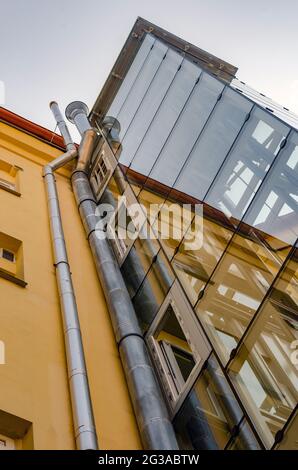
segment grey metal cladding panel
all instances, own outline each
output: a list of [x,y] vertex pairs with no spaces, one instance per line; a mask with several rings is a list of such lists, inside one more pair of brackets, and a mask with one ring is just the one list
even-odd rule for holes
[[[173,79],[182,60],[182,56],[169,49],[145,95],[136,113],[122,142],[123,147],[120,158],[120,162],[127,165],[131,162],[135,154],[155,115]],[[119,118],[122,127],[122,120],[125,116],[126,121],[128,116],[123,114],[123,118]],[[131,116],[131,109],[129,109],[129,113]]]
[[253,104],[231,89],[227,88],[224,92],[222,98],[216,106],[206,126],[196,144],[174,187],[179,190],[192,196],[200,200],[203,199],[214,178],[244,122]]
[[128,71],[107,113],[109,116],[117,117],[120,110],[131,89],[131,88],[146,60],[151,48],[154,43],[155,39],[151,34],[147,34],[144,39],[141,46]]
[[147,175],[149,173],[164,145],[183,108],[201,73],[201,69],[187,60],[183,61],[175,76],[166,96],[162,103],[135,156],[131,164],[133,170]]
[[139,106],[143,99],[150,84],[162,61],[164,56],[167,51],[167,47],[163,44],[161,42],[155,41],[154,45],[146,59],[133,85],[131,90],[117,117],[120,123],[121,127],[120,137],[123,138]]
[[212,110],[218,98],[224,87],[222,83],[207,74],[203,73],[202,74],[192,93],[167,142],[153,168],[150,177],[157,180],[170,187],[172,187],[187,158],[190,153],[193,146]]

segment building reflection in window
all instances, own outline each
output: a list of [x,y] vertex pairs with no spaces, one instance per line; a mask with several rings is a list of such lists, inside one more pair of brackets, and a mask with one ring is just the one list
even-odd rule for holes
[[[183,286],[188,297],[193,305],[196,303],[200,292],[204,287],[220,258],[233,234],[230,229],[221,224],[219,220],[214,220],[213,211],[206,209],[204,205],[202,216],[196,215],[185,237],[173,259],[172,264],[180,281]],[[200,229],[199,238],[195,227],[195,223]],[[189,243],[192,242],[191,249]]]
[[241,234],[235,235],[206,289],[203,298],[197,303],[196,313],[204,324],[216,350],[224,362],[228,361],[231,352],[236,346],[249,324],[274,279],[281,265],[280,260],[272,255],[270,251],[259,240],[249,236],[244,230]]
[[298,332],[298,253],[297,248],[294,255],[285,268],[279,280],[275,283],[271,293],[250,329],[229,369],[233,381],[259,434],[268,449],[273,445],[276,433],[283,427],[296,405],[298,397],[298,378],[295,348],[297,346]]
[[237,220],[241,219],[264,178],[271,166],[283,142],[289,131],[289,128],[265,111],[255,108],[252,112],[251,116],[235,144],[233,149],[224,164],[218,175],[215,179],[206,197],[206,202],[222,211],[227,217],[231,217]]

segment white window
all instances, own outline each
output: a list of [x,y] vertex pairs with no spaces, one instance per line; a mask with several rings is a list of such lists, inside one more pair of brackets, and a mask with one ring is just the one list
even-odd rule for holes
[[0,248],[0,257],[9,261],[13,263],[15,263],[15,253],[9,250],[2,248]]
[[0,451],[3,450],[15,450],[15,441],[12,439],[6,436],[0,434]]
[[173,414],[177,411],[194,382],[210,353],[211,349],[204,333],[194,315],[194,313],[185,296],[178,282],[179,281],[175,281],[150,328],[146,336],[153,359],[156,366]]
[[103,144],[100,151],[99,155],[96,159],[90,175],[90,183],[97,200],[100,199],[117,165],[117,161],[114,156],[107,144]]
[[15,191],[16,191],[16,185],[12,182],[6,180],[2,178],[0,178],[0,188],[1,186],[12,190]]
[[107,234],[119,263],[121,265],[124,261],[129,251],[138,235],[146,220],[146,217],[131,188],[128,186],[118,202],[118,205],[107,226]]

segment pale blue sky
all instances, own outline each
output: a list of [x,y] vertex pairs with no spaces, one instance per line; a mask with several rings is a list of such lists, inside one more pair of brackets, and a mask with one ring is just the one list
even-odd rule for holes
[[80,99],[92,106],[137,16],[141,16],[231,63],[239,67],[238,78],[298,113],[298,63],[297,58],[298,36],[298,0],[179,0],[83,0],[0,0],[1,12],[0,45],[1,50],[0,79],[5,82],[6,98],[5,106],[13,111],[49,128],[54,129],[54,122],[48,107],[48,102],[53,99],[57,100],[63,109],[71,100]]

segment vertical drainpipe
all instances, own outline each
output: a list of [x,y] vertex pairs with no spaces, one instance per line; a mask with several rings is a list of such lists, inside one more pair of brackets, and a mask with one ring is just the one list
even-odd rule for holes
[[[80,162],[87,161],[91,155],[93,148],[85,145],[87,155],[82,151],[79,158],[78,169],[72,174],[72,184],[81,217],[94,258],[97,271],[109,309],[114,332],[118,347],[142,441],[145,449],[162,450],[177,450],[178,446],[175,435],[147,349],[134,309],[125,284],[118,264],[107,240],[103,233],[97,227],[98,218],[96,216],[97,205],[92,192],[87,175]],[[84,140],[87,135],[92,132],[87,116],[86,104],[78,102],[72,102],[66,109],[66,117],[76,125]]]
[[78,312],[67,253],[61,217],[54,171],[77,157],[77,150],[72,140],[58,107],[57,103],[53,102],[50,104],[60,130],[65,138],[67,152],[46,165],[43,170],[43,174],[47,196],[47,201],[54,258],[54,263],[59,293],[63,325],[69,384],[76,445],[78,450],[98,449],[97,441],[88,381],[81,335]]

